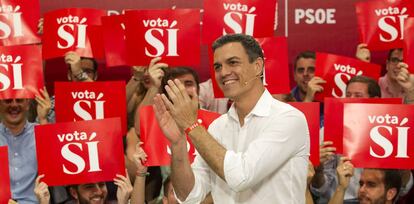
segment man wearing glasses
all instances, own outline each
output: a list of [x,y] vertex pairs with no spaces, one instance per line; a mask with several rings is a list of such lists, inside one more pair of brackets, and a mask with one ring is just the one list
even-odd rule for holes
[[[406,97],[414,94],[414,90],[406,89],[412,86],[407,86],[411,83],[414,83],[414,74],[409,73],[407,64],[403,62],[403,49],[399,48],[389,50],[386,64],[386,68],[387,72],[384,76],[380,78],[378,82],[381,89],[381,94],[382,98],[404,98],[405,102],[410,103],[414,101]],[[356,57],[361,60],[366,62],[370,62],[370,52],[368,49],[366,44],[359,44],[357,50]]]
[[403,61],[403,50],[399,48],[397,49],[392,49],[389,51],[387,60],[386,64],[386,68],[387,72],[384,76],[379,79],[379,84],[381,88],[381,93],[383,98],[403,97],[404,93],[404,92],[403,88],[399,85],[398,81],[398,77],[397,79],[399,73],[402,68],[406,67],[406,63],[402,63]]

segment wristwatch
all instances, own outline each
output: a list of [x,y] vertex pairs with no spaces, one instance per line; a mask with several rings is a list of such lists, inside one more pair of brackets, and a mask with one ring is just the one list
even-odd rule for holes
[[86,81],[84,80],[88,79],[88,77],[87,73],[86,73],[82,71],[78,74],[74,76],[76,77],[75,78],[79,81]]

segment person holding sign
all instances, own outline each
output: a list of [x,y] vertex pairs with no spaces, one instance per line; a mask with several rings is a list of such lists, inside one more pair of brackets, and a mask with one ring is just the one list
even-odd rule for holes
[[[294,203],[304,203],[309,152],[309,133],[305,117],[301,112],[289,105],[273,99],[270,93],[266,90],[260,77],[263,71],[264,59],[261,47],[253,37],[241,34],[233,34],[220,37],[213,45],[216,79],[225,96],[235,101],[228,112],[217,119],[210,125],[208,131],[202,126],[197,118],[198,103],[197,94],[191,99],[184,86],[178,79],[170,80],[165,88],[171,101],[163,94],[158,94],[154,99],[154,110],[159,124],[170,143],[172,152],[171,178],[176,196],[180,201],[199,203],[210,192],[215,203],[229,203],[233,202],[248,203],[283,203],[287,201]],[[199,154],[191,167],[187,156],[186,139],[184,132],[188,134]]]
[[[2,116],[2,120],[0,124],[0,146],[7,145],[9,149],[8,153],[9,161],[10,182],[11,184],[12,198],[16,201],[21,204],[36,203],[36,199],[33,192],[37,170],[37,166],[35,142],[34,129],[35,123],[31,123],[27,121],[27,113],[29,110],[30,99],[13,98],[0,100],[0,115]],[[41,95],[36,95],[37,108],[40,124],[44,124],[48,123],[46,116],[50,108],[50,99],[45,87],[43,90],[39,90]]]
[[[403,49],[399,48],[389,50],[386,65],[387,72],[384,76],[380,78],[378,83],[381,88],[381,92],[382,98],[404,98],[406,103],[414,103],[414,98],[411,96],[414,95],[414,86],[409,85],[414,83],[414,75],[409,72],[409,68],[407,64],[403,62]],[[357,46],[356,58],[369,63],[371,54],[365,43]]]
[[[335,154],[336,148],[329,146],[333,144],[331,141],[325,141],[321,146],[320,150],[321,164],[316,170],[315,178],[312,182],[311,188],[311,192],[318,197],[318,203],[326,203],[331,197],[335,193],[335,189],[342,188],[340,185],[341,179],[341,175],[336,173],[335,170],[341,164],[339,156]],[[380,88],[377,82],[371,78],[363,76],[355,76],[349,80],[346,90],[346,98],[381,98],[381,93]],[[358,183],[363,169],[356,168],[348,179],[349,179],[347,186],[342,199],[347,203],[351,203],[356,201],[359,187]],[[401,191],[405,195],[413,186],[413,179],[410,171],[403,171],[403,183]],[[410,85],[414,88],[414,83]]]
[[[118,186],[117,193],[117,200],[119,204],[125,204],[129,203],[138,204],[145,204],[145,179],[147,175],[147,168],[144,164],[147,156],[139,144],[136,146],[136,150],[133,156],[137,171],[133,187],[127,172],[125,177],[121,175],[116,175],[116,178],[114,178],[114,183]],[[90,183],[86,184],[72,185],[68,187],[70,195],[74,198],[75,203],[105,203],[108,194],[108,190],[105,182],[100,182],[96,183]],[[34,191],[38,201],[41,204],[50,204],[50,194],[48,186],[45,182],[39,181],[46,175],[39,175],[36,180]]]
[[97,80],[98,74],[97,76],[97,71],[98,65],[95,59],[91,58],[81,57],[76,53],[72,51],[65,53],[65,63],[69,65],[69,68],[67,74],[68,80],[71,81],[78,82],[76,81],[84,82],[82,81],[88,82],[92,82]]
[[298,102],[310,102],[314,101],[314,97],[317,92],[321,92],[323,89],[322,84],[326,83],[326,81],[319,77],[315,77],[315,58],[316,60],[315,52],[309,51],[305,51],[298,54],[295,60],[294,65],[294,79],[297,85],[292,89],[291,93]]

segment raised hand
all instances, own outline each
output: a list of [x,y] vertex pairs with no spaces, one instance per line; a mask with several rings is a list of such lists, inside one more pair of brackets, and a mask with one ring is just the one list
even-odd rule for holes
[[148,68],[148,72],[152,83],[155,87],[159,88],[161,84],[161,81],[164,76],[164,70],[163,72],[162,68],[167,68],[168,66],[168,64],[164,63],[159,63],[159,62],[161,59],[161,57],[155,57],[157,58],[153,58],[150,63]]
[[141,141],[140,143],[136,145],[136,150],[134,154],[133,155],[133,161],[135,164],[137,168],[137,174],[145,174],[147,171],[147,166],[144,165],[147,159],[147,155],[141,147],[139,147],[143,144]]
[[314,98],[315,93],[320,92],[322,92],[324,88],[323,88],[322,84],[326,83],[326,81],[319,77],[316,76],[312,78],[308,83],[306,95],[303,101],[304,102],[311,102],[315,99]]
[[40,124],[46,124],[48,123],[47,118],[47,116],[51,108],[51,101],[48,93],[46,89],[46,87],[44,87],[43,90],[41,88],[39,91],[41,95],[37,95],[36,94],[35,99],[37,103],[37,111],[38,117]]
[[397,81],[398,83],[406,92],[414,90],[414,75],[409,73],[408,69],[408,65],[405,63],[401,62],[397,64],[397,66],[400,70],[397,76]]
[[50,193],[48,189],[48,185],[46,183],[42,182],[39,181],[43,178],[44,178],[44,175],[39,175],[36,179],[35,181],[35,185],[34,192],[40,204],[49,204],[50,198]]
[[189,94],[186,90],[185,86],[177,79],[173,80],[175,81],[169,80],[168,82],[168,86],[165,87],[166,90],[170,99],[170,101],[164,94],[162,98],[165,105],[180,129],[182,131],[189,127],[197,121],[198,105],[198,96],[194,88],[191,93],[192,97],[191,98]]
[[119,204],[127,204],[130,197],[133,189],[127,170],[126,171],[126,177],[118,174],[117,174],[115,179],[114,177],[114,184],[118,186],[117,193],[117,200]]
[[80,74],[82,72],[81,63],[81,59],[79,55],[76,52],[70,51],[66,53],[64,59],[66,64],[70,65],[71,70],[72,74],[76,76]]
[[172,117],[170,113],[167,109],[164,103],[162,98],[167,96],[158,94],[154,97],[154,102],[153,106],[155,115],[159,125],[164,134],[170,142],[171,144],[175,144],[181,140],[185,140],[186,139],[183,132],[178,127],[175,121]]
[[362,61],[366,62],[370,62],[371,58],[371,54],[369,49],[367,48],[367,44],[363,43],[359,44],[358,45],[356,51],[356,58]]
[[334,143],[331,141],[324,141],[320,146],[320,161],[321,165],[327,161],[333,158],[334,154],[335,154],[336,148],[334,147],[329,147]]
[[354,167],[349,158],[345,157],[341,157],[337,169],[338,178],[339,182],[339,186],[345,189],[348,187],[350,180],[353,175],[354,171]]

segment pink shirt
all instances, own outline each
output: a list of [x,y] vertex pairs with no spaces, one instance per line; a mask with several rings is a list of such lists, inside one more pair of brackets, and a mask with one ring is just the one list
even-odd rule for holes
[[403,96],[404,92],[402,88],[401,88],[399,92],[395,93],[396,92],[392,92],[391,85],[391,83],[388,78],[387,75],[383,75],[385,76],[379,78],[379,82],[378,82],[381,89],[381,98],[403,98]]

